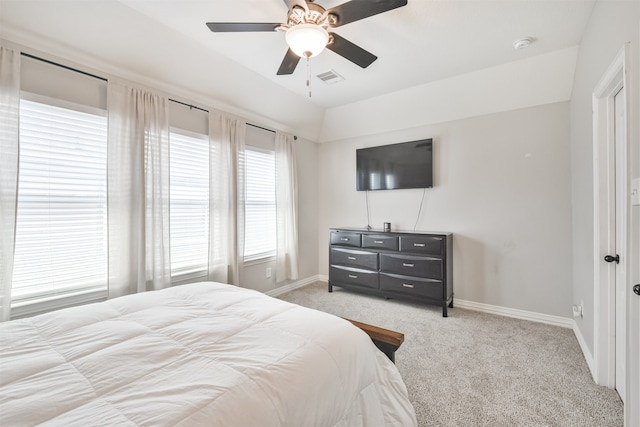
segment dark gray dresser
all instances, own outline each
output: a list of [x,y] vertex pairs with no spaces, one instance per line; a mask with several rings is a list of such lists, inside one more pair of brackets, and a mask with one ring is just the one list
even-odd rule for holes
[[443,311],[443,317],[447,317],[447,309],[453,307],[452,240],[452,233],[429,233],[387,232],[362,229],[340,228],[331,228],[330,233],[328,291],[332,292],[335,286],[391,298],[400,298],[440,305]]

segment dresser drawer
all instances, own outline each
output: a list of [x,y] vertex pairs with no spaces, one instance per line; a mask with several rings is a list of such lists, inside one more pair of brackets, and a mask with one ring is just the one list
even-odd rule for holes
[[401,252],[410,252],[433,255],[444,255],[444,240],[442,237],[426,236],[400,236],[400,242],[399,246]]
[[444,278],[443,267],[443,260],[439,258],[424,257],[401,254],[380,254],[380,271],[389,273],[398,274],[406,276],[418,276],[432,279],[441,280]]
[[404,295],[442,300],[444,294],[442,281],[383,273],[380,273],[380,291],[392,292]]
[[334,264],[350,267],[369,269],[377,271],[378,269],[378,253],[349,249],[332,247],[330,250],[330,265],[336,265]]
[[355,232],[335,231],[331,231],[330,236],[330,244],[333,245],[349,246],[354,247],[361,247],[361,234]]
[[329,280],[339,286],[339,283],[349,284],[367,288],[378,289],[378,275],[377,271],[371,271],[353,268],[340,267],[331,265],[329,273]]
[[389,250],[393,251],[397,251],[399,246],[398,240],[398,236],[376,235],[368,235],[366,234],[362,236],[362,248],[371,248]]

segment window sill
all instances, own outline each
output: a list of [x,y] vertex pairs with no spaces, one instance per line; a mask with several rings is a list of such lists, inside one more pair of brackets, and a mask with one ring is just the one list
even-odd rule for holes
[[264,254],[258,254],[247,257],[244,258],[244,266],[249,266],[268,263],[271,262],[275,262],[276,258],[275,253],[266,253]]
[[107,289],[102,290],[94,290],[86,292],[79,292],[75,294],[55,297],[44,297],[36,301],[32,300],[26,300],[14,302],[11,309],[11,320],[16,319],[29,317],[60,309],[103,301],[107,300]]

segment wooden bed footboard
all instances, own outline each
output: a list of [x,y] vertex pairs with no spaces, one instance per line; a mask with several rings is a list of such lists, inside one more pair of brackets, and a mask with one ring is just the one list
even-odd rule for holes
[[395,352],[401,345],[404,341],[404,334],[399,332],[386,329],[360,322],[346,318],[344,318],[368,334],[377,348],[381,350],[391,361],[395,363]]

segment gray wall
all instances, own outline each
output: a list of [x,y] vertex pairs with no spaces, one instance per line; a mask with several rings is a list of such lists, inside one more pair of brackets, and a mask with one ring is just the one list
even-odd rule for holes
[[[638,153],[638,80],[638,37],[640,17],[640,2],[630,1],[597,1],[580,46],[570,107],[572,194],[573,213],[572,218],[573,239],[572,246],[573,260],[573,303],[584,301],[584,318],[576,318],[577,326],[592,354],[594,349],[594,291],[593,174],[593,146],[592,93],[602,76],[626,42],[632,42],[633,47],[630,60],[631,82],[636,85],[630,89],[631,110],[628,115],[631,131],[632,148],[630,153],[631,165],[631,176],[639,177]],[[632,222],[632,232],[638,233],[638,216],[636,207]],[[636,249],[634,254],[629,254],[629,259],[640,259]]]
[[427,190],[422,213],[417,217],[424,190],[402,190],[369,192],[371,226],[381,229],[383,222],[391,222],[394,229],[413,230],[428,231],[449,231],[454,233],[454,290],[456,298],[482,303],[564,317],[571,317],[571,209],[569,131],[569,103],[562,102],[381,134],[321,144],[319,148],[319,230],[320,242],[319,265],[321,274],[327,274],[328,227],[367,226],[366,193],[355,191],[355,149],[431,137],[435,144],[435,187]]

